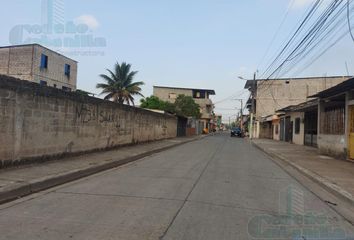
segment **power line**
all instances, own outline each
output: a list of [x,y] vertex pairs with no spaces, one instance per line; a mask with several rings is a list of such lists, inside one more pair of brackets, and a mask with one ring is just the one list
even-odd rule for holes
[[347,18],[348,24],[350,35],[353,41],[354,41],[354,37],[351,29],[350,19],[349,15],[350,17],[350,4],[349,0],[347,0]]
[[[352,10],[349,5],[353,0],[347,0],[346,5],[344,0],[333,0],[323,9],[321,5],[324,4],[324,0],[316,0],[310,7],[303,19],[288,40],[262,74],[263,80],[257,82],[257,88],[260,91],[268,91],[276,79],[284,75],[289,75],[306,61],[305,69],[312,65],[319,58],[340,41],[350,32],[353,41],[354,41],[354,37],[350,23],[350,13]],[[272,91],[269,92],[275,104],[279,105],[277,100]],[[349,31],[343,29],[347,23],[349,27]],[[347,10],[347,15],[343,14],[346,8]]]
[[242,96],[246,93],[248,93],[248,90],[247,89],[243,89],[239,91],[221,100],[217,101],[213,103],[214,105],[222,103],[226,101],[230,101],[234,98],[236,97],[240,97]]
[[[321,38],[321,39],[314,43],[312,47],[308,50],[306,52],[302,57],[302,58],[297,60],[293,65],[295,65],[295,66],[309,55],[314,49],[315,48],[319,48],[319,51],[313,54],[311,59],[305,63],[303,68],[302,69],[297,71],[294,75],[296,76],[308,68],[330,49],[334,46],[348,34],[348,31],[340,32],[345,28],[346,24],[345,20],[345,16],[336,21],[337,22],[331,21],[326,27],[327,30],[328,26],[333,25]],[[338,12],[336,18],[345,10],[346,6],[344,5]],[[322,41],[323,42],[324,42],[323,46],[320,47]],[[286,71],[290,71],[291,69],[292,68],[288,68]]]
[[[285,60],[268,76],[271,77],[276,73],[279,72],[279,74],[284,65],[288,62],[295,59],[297,57],[301,56],[301,52],[299,53],[296,52],[304,46],[305,46],[304,50],[308,47],[321,29],[323,25],[328,19],[329,17],[339,5],[338,4],[339,0],[334,0],[329,6],[326,10],[325,13],[322,14],[317,21],[306,35],[296,46],[291,52]],[[306,41],[310,38],[309,42]],[[307,42],[307,45],[305,43]]]
[[267,74],[277,62],[280,57],[281,57],[291,44],[299,33],[300,33],[303,28],[307,22],[311,17],[314,13],[321,2],[323,0],[316,0],[316,1],[307,14],[305,18],[300,24],[298,28],[297,28],[295,32],[287,42],[280,52],[275,58],[262,75],[262,76]]
[[269,51],[278,35],[288,16],[290,11],[292,8],[295,1],[296,0],[292,0],[290,4],[289,4],[286,12],[281,22],[272,39],[265,52],[265,53],[261,59],[257,67],[258,70],[260,66],[263,62],[266,56],[268,55]]

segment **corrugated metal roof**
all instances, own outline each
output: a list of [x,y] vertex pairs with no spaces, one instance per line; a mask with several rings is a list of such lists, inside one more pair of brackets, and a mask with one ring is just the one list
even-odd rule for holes
[[316,99],[312,99],[314,100],[311,100],[301,103],[297,105],[291,105],[281,109],[277,110],[277,112],[301,112],[307,110],[316,108],[318,105],[318,100]]

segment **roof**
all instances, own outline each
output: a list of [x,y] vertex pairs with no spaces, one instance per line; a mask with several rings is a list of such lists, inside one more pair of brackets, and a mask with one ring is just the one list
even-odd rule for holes
[[343,93],[347,91],[352,90],[354,89],[354,78],[352,78],[339,84],[333,87],[329,88],[314,95],[310,96],[311,97],[315,97],[324,98],[329,97]]
[[64,55],[44,46],[37,43],[33,43],[29,44],[26,44],[16,45],[0,46],[0,49],[7,48],[25,47],[32,46],[38,46],[45,49],[55,53],[59,55],[72,61],[77,62],[77,61]]
[[318,101],[317,99],[313,99],[299,104],[297,105],[291,105],[281,109],[280,109],[275,112],[301,112],[312,109],[316,109],[318,106]]
[[348,79],[354,77],[352,76],[333,76],[325,77],[321,76],[323,77],[309,77],[291,78],[286,78],[268,79],[261,79],[251,80],[247,80],[245,84],[244,89],[250,89],[254,81],[258,82],[259,81],[283,81],[300,80],[312,80],[316,79],[320,80],[324,79],[339,78],[346,78]]
[[175,89],[190,90],[205,91],[212,95],[215,95],[215,91],[210,89],[205,89],[191,88],[187,88],[175,87],[159,86],[152,86],[155,88],[160,88]]

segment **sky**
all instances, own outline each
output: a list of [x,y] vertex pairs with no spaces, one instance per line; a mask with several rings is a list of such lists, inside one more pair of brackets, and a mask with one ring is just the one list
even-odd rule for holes
[[[90,47],[80,46],[60,46],[47,41],[44,45],[78,61],[78,88],[94,93],[100,93],[94,86],[101,81],[99,74],[105,73],[107,68],[112,68],[115,63],[124,61],[132,64],[132,69],[138,71],[135,81],[145,81],[142,92],[145,97],[151,95],[153,85],[214,89],[217,94],[211,99],[216,103],[215,112],[223,115],[224,121],[236,114],[240,106],[240,101],[232,99],[247,99],[249,93],[243,89],[245,82],[237,77],[241,76],[246,79],[250,79],[255,71],[262,72],[303,17],[312,0],[164,0],[103,0],[53,0],[55,9],[53,20],[72,30],[68,24],[74,23],[74,27],[83,24],[88,28],[83,30],[75,29],[75,33],[61,33],[49,34],[49,38],[63,40],[84,34],[98,41]],[[8,45],[28,41],[36,42],[42,35],[43,25],[48,18],[44,16],[48,11],[41,0],[2,0],[2,9],[6,9],[0,16],[0,45]],[[354,45],[351,39],[347,37],[299,76],[347,75],[345,63],[347,63],[349,73],[354,74]],[[31,35],[27,32],[22,36],[18,35],[18,26],[32,30]],[[279,29],[279,27],[287,12],[287,16]]]

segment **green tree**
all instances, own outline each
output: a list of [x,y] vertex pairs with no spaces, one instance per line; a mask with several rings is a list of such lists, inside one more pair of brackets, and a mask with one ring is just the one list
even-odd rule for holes
[[179,115],[185,116],[188,117],[193,117],[200,118],[201,115],[199,106],[194,100],[191,96],[179,95],[176,99],[175,103],[174,104],[176,113]]
[[140,86],[145,84],[142,82],[133,82],[134,78],[138,71],[131,71],[131,64],[124,63],[123,61],[120,65],[117,61],[114,68],[114,72],[108,69],[106,70],[110,73],[107,75],[102,73],[100,76],[105,83],[98,83],[95,88],[101,88],[102,90],[101,94],[107,94],[104,98],[106,100],[112,100],[119,103],[123,104],[125,102],[130,105],[131,102],[134,106],[134,95],[139,95],[143,97],[141,90]]
[[140,107],[144,108],[161,110],[172,113],[175,113],[175,109],[174,104],[170,103],[171,102],[164,101],[155,96],[150,96],[140,100],[141,104]]

